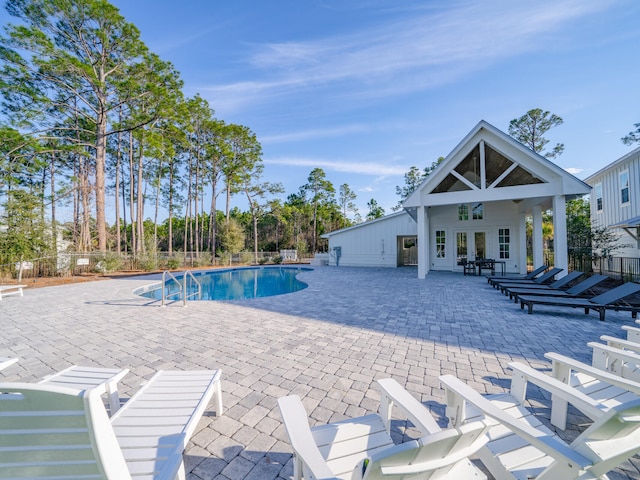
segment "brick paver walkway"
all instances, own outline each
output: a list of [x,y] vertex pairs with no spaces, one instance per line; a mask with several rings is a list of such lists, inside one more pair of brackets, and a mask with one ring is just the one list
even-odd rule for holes
[[[188,480],[292,478],[291,453],[276,404],[277,398],[293,393],[301,396],[314,424],[377,411],[379,398],[373,382],[379,378],[394,377],[430,408],[442,426],[446,426],[444,399],[437,377],[447,372],[458,376],[482,392],[495,393],[509,387],[510,373],[506,365],[515,359],[537,368],[549,367],[542,354],[553,350],[589,362],[591,353],[586,344],[604,334],[622,336],[621,325],[633,323],[629,313],[607,312],[607,322],[599,322],[595,313],[585,316],[582,311],[539,306],[531,316],[490,287],[483,278],[451,273],[430,273],[425,281],[417,279],[417,270],[410,268],[393,269],[322,267],[297,276],[310,287],[294,294],[237,302],[191,302],[185,309],[177,304],[164,307],[132,294],[134,288],[150,283],[150,276],[27,290],[24,297],[9,297],[0,302],[0,356],[18,356],[21,361],[0,373],[0,380],[33,381],[72,364],[130,368],[121,389],[125,399],[158,369],[223,369],[224,416],[205,416],[185,453]],[[634,459],[612,473],[611,479],[640,478],[639,461]],[[574,424],[566,436],[574,435],[584,418],[573,416]],[[547,414],[548,399],[541,397],[539,407]]]

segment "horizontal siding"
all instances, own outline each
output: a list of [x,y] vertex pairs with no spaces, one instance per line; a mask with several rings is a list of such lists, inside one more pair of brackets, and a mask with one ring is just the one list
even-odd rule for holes
[[346,230],[342,232],[336,232],[329,237],[330,265],[335,265],[336,261],[333,251],[333,247],[340,246],[342,251],[339,266],[366,266],[397,267],[397,236],[417,235],[417,223],[407,214],[403,214],[361,225],[356,228]]

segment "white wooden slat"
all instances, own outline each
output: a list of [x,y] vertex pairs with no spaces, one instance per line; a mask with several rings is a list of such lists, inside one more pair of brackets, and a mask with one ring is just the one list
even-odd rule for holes
[[141,436],[119,437],[118,442],[123,451],[130,448],[158,448],[169,445],[176,445],[182,442],[184,437],[182,434],[176,434],[171,436],[160,437],[146,436],[148,437]]
[[384,425],[378,415],[373,414],[361,417],[356,420],[347,420],[330,424],[314,427],[311,430],[316,444],[320,446],[329,444],[335,442],[339,442],[359,436],[365,436],[375,432],[385,431]]
[[365,452],[358,452],[350,455],[346,455],[341,457],[328,460],[327,464],[331,470],[338,478],[351,479],[353,475],[353,471],[358,462],[377,453],[389,448],[389,445],[376,448],[373,448]]
[[0,357],[0,370],[2,370],[10,366],[18,361],[18,358]]
[[[149,380],[112,418],[112,425],[133,478],[142,480],[159,474],[157,469],[179,466],[182,461],[182,453],[187,441],[209,402],[216,391],[216,382],[219,382],[219,371],[211,372],[169,372],[161,371]],[[174,474],[169,474],[166,478],[173,478]]]
[[[127,426],[131,427],[144,426],[180,425],[184,427],[190,420],[190,415],[175,415],[169,414],[165,416],[134,416],[132,415],[120,417],[123,419],[127,419]],[[121,428],[123,423],[119,423],[117,428]]]
[[348,440],[337,442],[327,445],[319,446],[318,448],[325,459],[329,460],[339,458],[345,456],[345,452],[357,453],[366,452],[369,450],[381,447],[393,445],[392,439],[384,431],[377,434],[361,437],[352,438]]

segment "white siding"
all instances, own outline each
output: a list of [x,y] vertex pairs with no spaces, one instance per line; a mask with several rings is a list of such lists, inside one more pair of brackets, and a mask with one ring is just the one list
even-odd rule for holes
[[397,267],[398,261],[398,253],[397,242],[398,236],[412,236],[417,235],[417,223],[406,213],[402,212],[361,224],[357,226],[329,234],[330,265],[336,266],[336,258],[334,252],[334,247],[341,247],[340,266],[360,266]]
[[[592,225],[600,227],[608,227],[614,224],[625,221],[640,215],[640,149],[636,149],[585,180],[594,187],[599,182],[602,186],[603,209],[597,212],[595,190],[592,190],[590,197],[591,215]],[[615,256],[640,256],[640,251],[637,247],[637,241],[624,230],[616,228],[611,231],[620,235],[619,243],[631,245],[615,253]],[[621,204],[619,177],[624,170],[629,172],[629,202],[626,206]]]
[[[432,270],[457,270],[462,271],[462,267],[456,265],[456,233],[461,232],[467,232],[468,243],[473,243],[473,236],[475,232],[485,232],[486,257],[500,260],[499,255],[498,230],[502,228],[508,228],[510,235],[510,258],[505,260],[506,272],[518,272],[520,263],[519,254],[519,238],[517,206],[512,200],[503,202],[492,202],[484,204],[484,214],[482,220],[472,220],[471,208],[469,208],[469,220],[458,220],[458,214],[457,205],[451,205],[429,208],[429,214],[431,229],[431,259],[429,267]],[[446,246],[446,258],[436,258],[435,235],[437,230],[445,230],[447,239]]]

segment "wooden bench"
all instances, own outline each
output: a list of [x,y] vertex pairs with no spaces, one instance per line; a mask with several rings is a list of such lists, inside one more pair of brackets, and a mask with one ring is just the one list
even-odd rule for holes
[[4,296],[16,295],[23,296],[23,288],[27,288],[27,285],[0,285],[0,302]]

